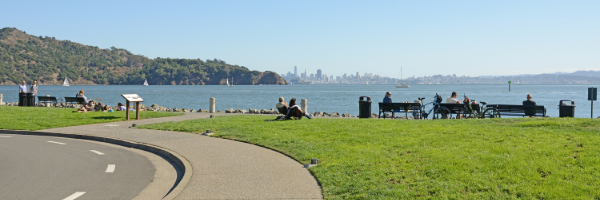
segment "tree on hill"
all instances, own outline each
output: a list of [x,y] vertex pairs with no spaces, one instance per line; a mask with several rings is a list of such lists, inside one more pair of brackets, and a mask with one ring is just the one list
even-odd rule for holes
[[[127,50],[114,47],[103,49],[93,46],[88,46],[66,40],[57,40],[53,37],[32,36],[14,28],[2,28],[0,32],[0,83],[19,83],[23,80],[30,82],[35,79],[46,84],[59,84],[66,78],[70,79],[71,83],[96,84],[141,84],[146,78],[150,84],[164,85],[169,84],[222,84],[223,80],[233,77],[238,84],[263,84],[256,81],[263,76],[270,73],[251,71],[246,67],[228,64],[224,61],[216,59],[203,61],[199,59],[180,59],[162,58],[150,59],[141,55],[135,55]],[[286,84],[285,80],[277,74],[275,84]],[[142,65],[141,70],[137,65]]]

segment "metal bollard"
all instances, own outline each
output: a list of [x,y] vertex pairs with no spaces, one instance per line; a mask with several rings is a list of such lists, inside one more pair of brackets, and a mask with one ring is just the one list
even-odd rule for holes
[[301,109],[306,113],[308,113],[307,108],[307,99],[301,99]]
[[213,97],[210,98],[209,113],[215,113],[215,98]]

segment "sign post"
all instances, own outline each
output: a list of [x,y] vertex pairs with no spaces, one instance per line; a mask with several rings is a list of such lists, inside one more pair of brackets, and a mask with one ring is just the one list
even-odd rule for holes
[[592,101],[591,102],[591,118],[593,118],[593,101],[596,101],[597,99],[597,88],[593,87],[589,87],[588,90],[588,100]]
[[511,84],[511,81],[508,81],[509,89],[510,92],[511,90],[511,86],[510,88]]
[[137,120],[139,120],[139,110],[140,112],[139,106],[139,102],[144,102],[144,100],[136,94],[122,94],[122,98],[123,96],[126,100],[126,119],[128,120],[130,119],[129,110],[129,104],[130,102],[134,102],[135,103],[136,119]]

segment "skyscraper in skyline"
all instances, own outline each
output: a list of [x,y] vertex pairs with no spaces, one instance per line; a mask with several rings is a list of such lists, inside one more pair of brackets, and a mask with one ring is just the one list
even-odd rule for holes
[[298,76],[296,75],[298,75],[297,72],[297,66],[294,66],[294,75]]
[[318,68],[316,78],[319,80],[323,79],[322,78],[322,71],[323,70],[319,69]]

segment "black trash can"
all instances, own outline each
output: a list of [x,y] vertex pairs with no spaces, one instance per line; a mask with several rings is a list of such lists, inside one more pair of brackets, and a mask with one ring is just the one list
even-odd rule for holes
[[[574,101],[572,100],[560,100],[559,105],[559,117],[574,117],[575,109]],[[571,105],[566,105],[566,103],[562,103],[565,101],[570,101],[571,103]]]
[[36,103],[35,96],[33,93],[26,93],[27,95],[27,102],[26,106],[35,107],[35,101]]
[[19,93],[19,97],[18,106],[27,106],[27,93]]
[[[358,117],[361,118],[370,118],[371,116],[371,100],[369,96],[361,96],[359,100],[359,113]],[[365,99],[366,97],[366,101]]]

